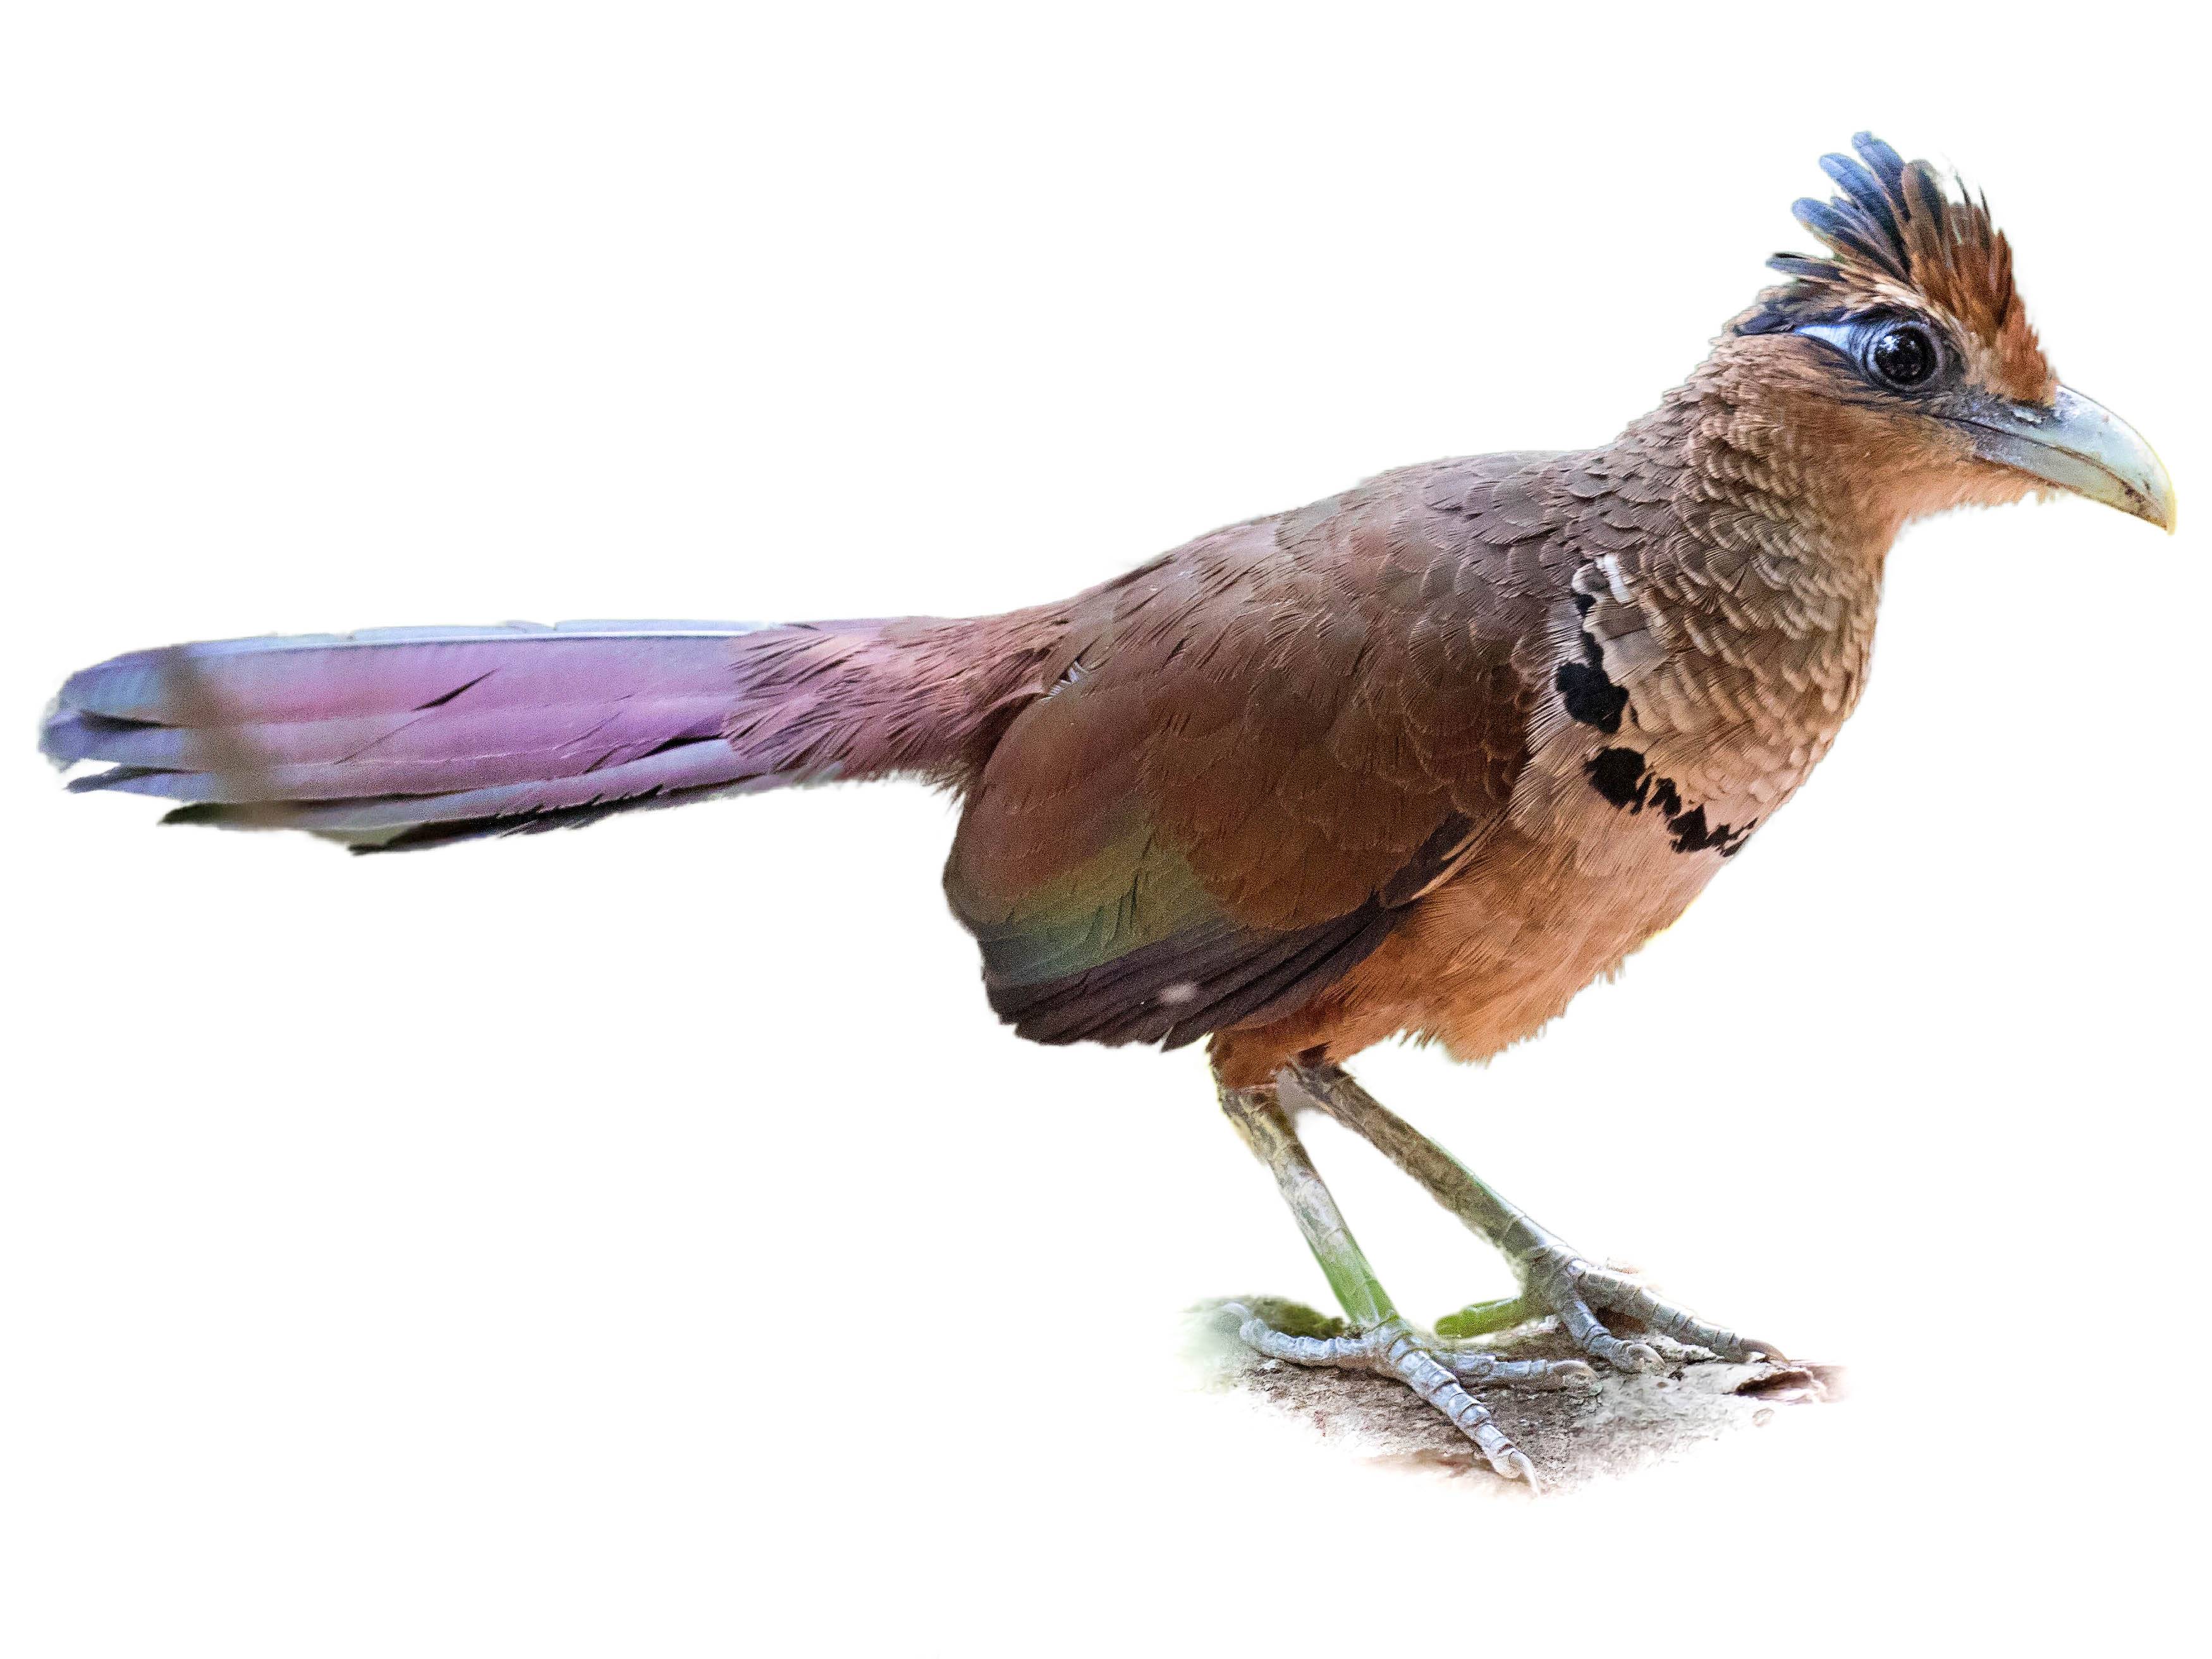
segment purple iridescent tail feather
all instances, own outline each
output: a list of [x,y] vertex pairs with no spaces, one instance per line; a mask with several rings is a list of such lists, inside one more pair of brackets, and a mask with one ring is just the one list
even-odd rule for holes
[[41,749],[59,765],[105,762],[109,769],[74,780],[70,788],[152,794],[181,803],[167,821],[307,830],[371,852],[589,822],[614,811],[844,776],[957,771],[965,722],[930,716],[971,702],[957,684],[962,623],[902,620],[781,626],[689,623],[600,623],[406,629],[216,641],[129,653],[70,677],[41,728]]

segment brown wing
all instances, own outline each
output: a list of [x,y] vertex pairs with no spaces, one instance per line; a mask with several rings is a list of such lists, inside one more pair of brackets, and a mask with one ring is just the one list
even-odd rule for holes
[[1518,455],[1409,469],[1301,511],[1218,532],[1077,601],[1051,690],[1012,720],[971,790],[945,878],[954,911],[981,941],[994,1007],[1036,1040],[1187,1042],[1210,1031],[1286,1012],[1335,980],[1382,941],[1411,902],[1450,872],[1502,816],[1523,764],[1546,612],[1565,589],[1546,556],[1547,514]]

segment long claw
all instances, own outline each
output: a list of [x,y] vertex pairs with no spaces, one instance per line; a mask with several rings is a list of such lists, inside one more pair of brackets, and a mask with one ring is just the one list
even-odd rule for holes
[[1627,1316],[1684,1346],[1705,1349],[1727,1360],[1741,1363],[1779,1351],[1703,1321],[1660,1298],[1650,1288],[1615,1271],[1596,1267],[1554,1243],[1530,1255],[1525,1269],[1528,1294],[1555,1312],[1562,1331],[1580,1350],[1624,1370],[1647,1372],[1662,1370],[1668,1363],[1651,1344],[1615,1337],[1593,1310],[1593,1307]]
[[1577,1347],[1620,1370],[1639,1372],[1658,1370],[1663,1363],[1656,1352],[1645,1343],[1623,1341],[1608,1333],[1580,1296],[1567,1289],[1553,1287],[1547,1292],[1557,1312],[1562,1329]]
[[1541,1496],[1543,1489],[1532,1462],[1524,1453],[1516,1449],[1507,1455],[1502,1463],[1493,1458],[1493,1468],[1501,1474],[1510,1478],[1516,1478],[1526,1482],[1533,1496]]
[[1588,1364],[1580,1360],[1525,1359],[1510,1360],[1483,1351],[1444,1351],[1439,1356],[1462,1383],[1555,1390],[1593,1386],[1596,1374]]
[[1269,1358],[1309,1366],[1366,1366],[1371,1362],[1375,1352],[1373,1341],[1364,1336],[1321,1338],[1286,1334],[1238,1304],[1226,1304],[1242,1316],[1237,1334],[1246,1345]]
[[1746,1362],[1756,1352],[1771,1357],[1779,1352],[1767,1345],[1711,1324],[1661,1299],[1650,1287],[1610,1270],[1584,1266],[1576,1278],[1577,1287],[1590,1302],[1610,1311],[1624,1314],[1684,1345],[1706,1349],[1724,1359]]
[[1553,1367],[1550,1376],[1553,1380],[1550,1386],[1577,1389],[1595,1387],[1597,1381],[1596,1371],[1586,1363],[1579,1360],[1551,1361]]
[[1498,1380],[1546,1380],[1538,1386],[1564,1387],[1574,1371],[1589,1372],[1577,1362],[1506,1362],[1488,1355],[1454,1354],[1440,1350],[1398,1316],[1358,1335],[1322,1339],[1283,1333],[1240,1304],[1224,1304],[1223,1312],[1238,1318],[1240,1340],[1263,1355],[1299,1364],[1368,1370],[1401,1380],[1475,1443],[1498,1474],[1534,1481],[1534,1468],[1459,1379],[1462,1365]]

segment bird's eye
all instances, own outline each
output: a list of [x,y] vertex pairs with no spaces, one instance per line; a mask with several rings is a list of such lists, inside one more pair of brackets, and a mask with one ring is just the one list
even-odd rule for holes
[[1884,328],[1873,341],[1867,358],[1877,377],[1889,386],[1900,388],[1913,388],[1928,381],[1940,362],[1939,349],[1927,328],[1915,323],[1899,322]]

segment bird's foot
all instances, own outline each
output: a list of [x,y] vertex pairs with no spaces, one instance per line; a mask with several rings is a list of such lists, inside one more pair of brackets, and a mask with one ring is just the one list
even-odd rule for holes
[[1643,1328],[1733,1362],[1787,1362],[1776,1345],[1711,1324],[1657,1296],[1650,1288],[1626,1273],[1594,1265],[1560,1243],[1548,1243],[1522,1255],[1523,1295],[1506,1301],[1476,1304],[1437,1322],[1439,1333],[1454,1338],[1475,1334],[1547,1315],[1556,1316],[1560,1329],[1579,1350],[1623,1371],[1657,1371],[1668,1362],[1649,1342],[1617,1336],[1599,1316],[1601,1312],[1620,1316]]
[[1366,1331],[1349,1335],[1322,1337],[1285,1333],[1238,1303],[1224,1305],[1238,1321],[1238,1335],[1246,1345],[1269,1358],[1304,1365],[1365,1370],[1401,1381],[1474,1443],[1498,1474],[1538,1486],[1533,1462],[1497,1426],[1489,1412],[1473,1398],[1469,1387],[1507,1385],[1540,1389],[1585,1387],[1595,1379],[1589,1366],[1579,1360],[1510,1360],[1480,1351],[1454,1351],[1419,1334],[1404,1318],[1394,1317]]

